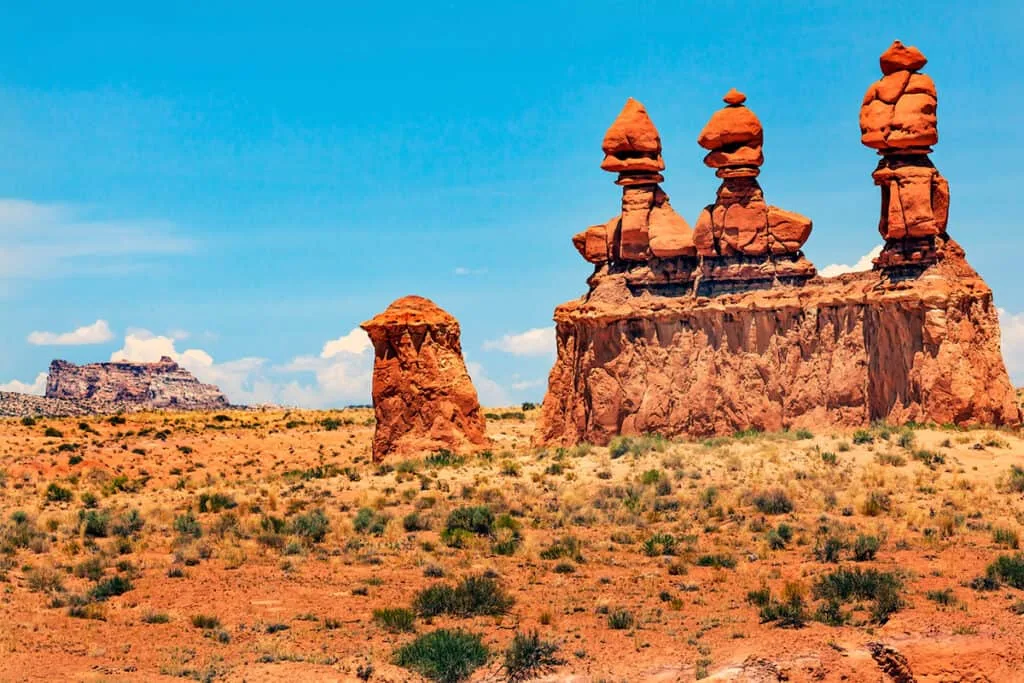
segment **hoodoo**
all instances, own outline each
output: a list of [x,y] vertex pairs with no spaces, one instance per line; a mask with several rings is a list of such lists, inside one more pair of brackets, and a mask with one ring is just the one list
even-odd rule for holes
[[622,215],[577,234],[572,242],[595,269],[584,297],[556,307],[557,353],[535,438],[541,444],[606,443],[617,434],[659,433],[669,437],[726,434],[745,429],[866,425],[875,420],[997,425],[1020,424],[1021,414],[1001,355],[999,326],[991,290],[966,261],[962,249],[946,235],[949,188],[926,156],[937,139],[934,84],[918,70],[926,64],[922,53],[896,42],[881,58],[884,77],[869,89],[861,114],[862,141],[883,155],[873,176],[882,189],[882,231],[886,246],[873,271],[821,278],[800,250],[811,233],[811,219],[768,205],[756,180],[763,162],[763,128],[741,92],[731,90],[698,138],[708,164],[723,181],[715,203],[704,209],[693,231],[671,208],[663,191],[661,141],[643,106],[631,99],[604,139],[604,169],[617,172],[623,189]]
[[372,341],[375,352],[372,395],[376,418],[376,427],[373,443],[373,456],[376,461],[394,455],[419,455],[443,448],[458,452],[477,449],[486,445],[485,422],[476,391],[468,374],[462,355],[459,324],[455,318],[428,299],[416,296],[407,296],[393,302],[386,310],[361,325]]

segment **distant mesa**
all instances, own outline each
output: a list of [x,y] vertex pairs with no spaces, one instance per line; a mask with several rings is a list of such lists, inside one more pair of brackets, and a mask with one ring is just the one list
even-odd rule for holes
[[229,401],[217,386],[201,383],[190,373],[170,358],[164,357],[154,364],[123,361],[78,365],[62,360],[54,360],[50,366],[45,396],[41,397],[9,393],[0,393],[0,415],[12,416],[39,415],[57,416],[112,413],[145,410],[215,410],[229,407]]
[[707,164],[722,181],[715,202],[702,211],[693,228],[670,207],[663,189],[662,141],[645,107],[631,98],[604,137],[602,169],[615,172],[623,189],[620,215],[573,236],[573,245],[594,268],[586,295],[555,308],[557,354],[534,440],[542,445],[605,444],[616,435],[708,436],[750,429],[867,425],[874,421],[1004,425],[1021,424],[1021,412],[1000,351],[1000,330],[991,290],[967,262],[962,248],[947,234],[949,187],[927,157],[937,140],[936,91],[931,78],[918,72],[927,62],[920,50],[895,41],[880,58],[883,77],[867,90],[860,113],[861,141],[882,156],[872,177],[881,190],[880,232],[886,243],[872,271],[822,279],[801,252],[812,231],[811,218],[766,204],[757,179],[764,161],[764,129],[741,91],[731,89],[697,138]]
[[458,453],[479,450],[489,444],[485,432],[485,419],[480,407],[477,393],[468,374],[462,354],[459,324],[453,316],[430,300],[419,296],[407,296],[394,301],[386,310],[360,326],[368,333],[375,350],[372,393],[376,424],[372,450],[374,459],[379,461],[387,457],[408,457],[445,449]]

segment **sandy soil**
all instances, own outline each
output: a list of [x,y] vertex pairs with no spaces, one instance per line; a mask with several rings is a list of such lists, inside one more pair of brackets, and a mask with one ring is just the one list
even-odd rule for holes
[[[120,425],[103,418],[0,422],[0,680],[193,680],[410,681],[419,677],[393,663],[394,649],[441,626],[479,633],[493,655],[472,680],[504,680],[502,653],[517,632],[537,632],[560,648],[545,680],[602,681],[780,680],[865,681],[1024,681],[1024,592],[999,581],[987,591],[971,587],[999,555],[1012,555],[1024,521],[1024,488],[1014,486],[1012,466],[1024,467],[1024,439],[1009,431],[926,429],[841,433],[742,435],[699,443],[669,443],[642,438],[618,458],[605,447],[539,451],[529,445],[535,412],[488,419],[493,449],[455,464],[370,462],[372,411],[254,412],[131,415]],[[374,619],[374,609],[410,607],[418,590],[488,572],[515,602],[504,616],[416,618],[414,633],[391,633]],[[874,568],[898,576],[900,609],[874,620],[871,600],[843,602],[844,626],[816,621],[815,582],[838,568]],[[452,509],[485,505],[497,516],[507,513],[519,528],[518,544],[509,530],[468,537],[463,548],[449,547],[440,536]],[[805,606],[806,625],[795,629],[766,621],[747,595],[766,586],[775,599],[797,594]],[[296,532],[296,521],[319,509],[330,528],[318,542]],[[567,536],[580,541],[580,558],[543,559],[543,551]],[[876,558],[855,562],[853,545],[860,534],[881,540]],[[779,489],[793,509],[777,512],[757,496]],[[89,512],[110,517],[103,535],[81,521]],[[117,575],[125,592],[102,599],[95,592]],[[622,609],[631,616],[626,628],[611,628],[610,617]],[[406,517],[415,511],[424,530],[406,531]],[[826,557],[826,539],[838,540],[837,563]],[[512,539],[510,556],[495,551],[497,541]],[[369,528],[356,529],[363,508]],[[676,545],[661,555],[666,534]],[[194,625],[200,614],[217,623]]]

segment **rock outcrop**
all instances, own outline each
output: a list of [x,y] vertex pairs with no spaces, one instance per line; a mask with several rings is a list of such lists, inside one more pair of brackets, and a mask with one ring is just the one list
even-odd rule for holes
[[811,278],[815,273],[814,266],[802,255],[801,248],[811,234],[812,221],[805,216],[768,205],[756,179],[764,162],[762,125],[756,115],[745,105],[746,95],[732,88],[724,98],[726,106],[713,115],[698,137],[698,144],[709,151],[703,160],[722,180],[715,203],[706,207],[697,220],[693,240],[702,259],[701,277],[707,293],[784,281]]
[[155,363],[115,362],[87,364],[79,366],[62,360],[54,360],[50,365],[45,398],[66,401],[118,406],[135,405],[150,409],[213,410],[229,406],[228,400],[216,386],[201,383],[191,374],[167,356]]
[[[659,433],[669,437],[727,434],[744,429],[867,425],[874,420],[1003,425],[1020,423],[1021,413],[1000,352],[1000,330],[990,288],[968,264],[960,247],[945,234],[946,185],[926,162],[922,145],[934,143],[934,107],[914,97],[906,106],[921,115],[903,117],[902,98],[923,94],[925,81],[914,78],[925,61],[919,52],[896,44],[882,58],[883,73],[899,78],[898,88],[876,84],[868,95],[885,103],[894,118],[863,138],[884,155],[875,181],[893,175],[883,186],[883,230],[887,247],[872,271],[827,279],[818,276],[799,250],[812,230],[810,219],[766,205],[756,179],[762,159],[763,130],[740,92],[731,91],[698,140],[709,151],[704,161],[724,180],[715,204],[705,208],[692,235],[695,251],[661,259],[650,247],[652,228],[648,219],[645,252],[643,231],[625,231],[626,196],[621,217],[574,237],[574,244],[595,267],[586,296],[556,308],[557,352],[535,437],[540,444],[606,443],[618,434]],[[661,166],[661,143],[647,117],[629,104],[614,127],[631,131],[606,144],[606,166],[625,170],[628,160],[639,166],[648,186]],[[898,202],[904,221],[885,220],[893,201]],[[627,233],[632,241],[625,257],[622,244]],[[931,223],[908,216],[932,215]]]
[[869,87],[864,97],[860,113],[861,143],[877,151],[881,158],[872,176],[882,195],[879,231],[885,240],[885,246],[877,261],[878,266],[919,269],[942,258],[948,238],[946,231],[950,199],[948,183],[935,168],[928,155],[938,141],[937,120],[937,92],[932,78],[919,72],[928,61],[917,48],[905,46],[899,41],[895,41],[879,58],[883,77]]
[[416,456],[443,448],[458,452],[471,451],[486,446],[485,419],[462,356],[459,324],[455,318],[428,299],[416,296],[407,296],[395,301],[383,312],[361,325],[372,341],[375,352],[372,395],[376,418],[376,427],[373,443],[373,456],[376,461],[389,456]]

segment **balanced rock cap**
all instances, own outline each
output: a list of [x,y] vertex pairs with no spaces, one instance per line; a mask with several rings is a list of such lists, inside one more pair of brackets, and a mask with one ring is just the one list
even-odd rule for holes
[[362,328],[368,332],[374,329],[391,327],[431,325],[441,326],[458,325],[456,319],[429,299],[414,295],[409,295],[396,300],[382,312],[371,319],[361,324]]
[[605,135],[602,146],[605,156],[600,167],[606,171],[623,174],[620,179],[627,175],[635,176],[632,180],[659,182],[661,178],[652,176],[645,180],[644,176],[662,171],[665,167],[661,152],[661,142],[658,132],[642,104],[630,97],[621,112]]
[[743,104],[747,98],[741,93],[732,88],[724,99],[728,106],[714,113],[699,135],[698,144],[705,149],[716,150],[729,145],[744,144],[760,144],[763,138],[763,129],[757,116]]
[[731,88],[722,100],[729,105],[742,105],[746,100],[746,95],[739,91],[735,88]]
[[880,66],[883,74],[888,75],[900,71],[917,71],[926,65],[927,59],[920,50],[912,46],[905,46],[900,40],[895,40],[892,44],[880,57]]

